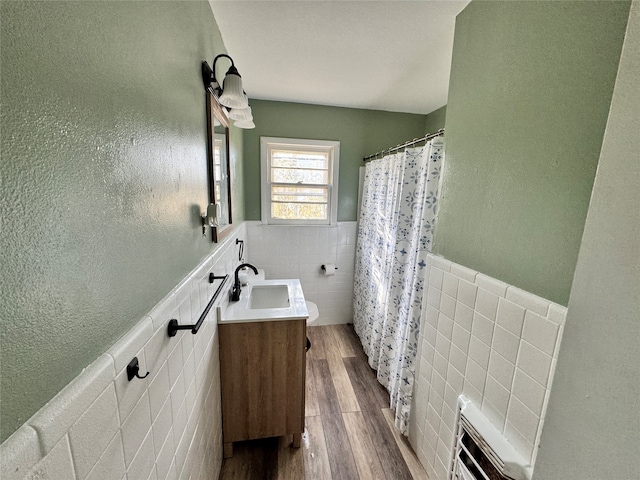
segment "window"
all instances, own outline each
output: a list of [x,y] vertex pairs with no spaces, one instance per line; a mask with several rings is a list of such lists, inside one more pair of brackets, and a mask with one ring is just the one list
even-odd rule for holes
[[337,203],[338,169],[340,142],[332,141],[307,140],[265,137],[261,137],[262,191],[262,221],[271,224],[335,224],[337,220]]

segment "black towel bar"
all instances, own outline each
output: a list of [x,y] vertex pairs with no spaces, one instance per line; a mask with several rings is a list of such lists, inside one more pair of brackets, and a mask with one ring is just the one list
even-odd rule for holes
[[190,325],[179,325],[177,319],[171,319],[168,326],[168,335],[171,337],[175,336],[178,330],[191,330],[191,334],[197,334],[203,322],[221,291],[229,276],[228,274],[223,276],[216,276],[210,272],[209,279],[210,284],[215,280],[222,280],[215,292],[196,324]]

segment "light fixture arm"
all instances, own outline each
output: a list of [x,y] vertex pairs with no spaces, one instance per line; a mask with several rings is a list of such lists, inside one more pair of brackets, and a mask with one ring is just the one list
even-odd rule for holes
[[236,68],[233,60],[229,55],[225,54],[220,54],[215,57],[213,64],[213,72],[214,82],[215,80],[215,70],[218,59],[222,57],[227,58],[231,61],[231,65],[227,73],[227,74],[232,73],[236,75],[240,76]]
[[205,61],[202,62],[202,76],[205,89],[213,88],[215,90],[220,91],[222,90],[220,85],[216,78],[216,64],[219,58],[223,57],[229,59],[231,63],[229,70],[227,71],[227,75],[231,73],[241,77],[235,65],[233,59],[229,55],[225,54],[220,54],[215,57],[213,64],[213,68],[209,67],[208,63]]
[[[201,68],[202,78],[205,90],[209,92],[216,97],[217,102],[228,112],[234,111],[234,125],[240,128],[255,128],[250,107],[248,102],[248,98],[242,86],[242,80],[232,58],[226,54],[219,54],[214,59],[212,69],[206,61],[202,61]],[[216,78],[216,67],[217,61],[222,57],[227,58],[231,63],[222,83],[218,82]]]

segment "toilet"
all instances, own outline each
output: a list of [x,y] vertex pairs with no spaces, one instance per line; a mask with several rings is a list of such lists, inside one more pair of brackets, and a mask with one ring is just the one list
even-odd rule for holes
[[317,306],[314,302],[308,301],[306,301],[307,311],[308,309],[309,316],[307,320],[307,327],[312,326],[319,317],[319,311]]
[[[310,301],[306,301],[307,311],[308,309],[309,316],[307,320],[307,326],[312,326],[316,321],[319,317],[319,312],[318,307],[315,303]],[[241,272],[240,278],[243,283],[241,284],[245,285],[250,279],[252,277],[258,280],[265,280],[266,276],[265,271],[266,270],[258,268],[258,275],[254,276],[254,274],[248,275],[246,271]]]

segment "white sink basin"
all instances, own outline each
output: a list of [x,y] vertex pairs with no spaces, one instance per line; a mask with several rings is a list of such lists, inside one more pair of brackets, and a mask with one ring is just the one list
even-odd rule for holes
[[288,285],[256,285],[251,288],[249,299],[249,308],[252,309],[279,308],[288,308],[290,304]]
[[227,297],[217,309],[218,315],[218,323],[258,322],[265,321],[290,320],[307,319],[309,315],[301,285],[299,279],[279,279],[275,280],[250,280],[249,284],[242,287],[239,301],[230,301]]

